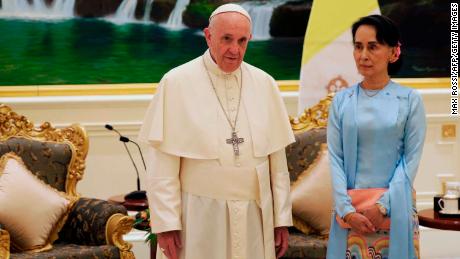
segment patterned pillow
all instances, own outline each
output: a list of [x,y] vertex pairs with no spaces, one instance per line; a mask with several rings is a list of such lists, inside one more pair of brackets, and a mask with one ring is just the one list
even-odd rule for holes
[[42,251],[51,249],[51,245],[58,237],[57,233],[62,227],[72,206],[76,200],[60,192],[45,184],[29,171],[20,157],[13,153],[7,153],[0,158],[0,222],[9,233],[12,241],[12,249],[19,251]]
[[293,215],[303,220],[310,226],[317,230],[320,234],[324,235],[328,234],[331,220],[332,204],[333,203],[331,178],[330,174],[328,153],[326,144],[322,144],[320,151],[315,160],[311,163],[307,169],[303,171],[293,183],[291,187],[291,195]]
[[296,142],[290,145],[286,148],[286,152],[289,172],[290,172],[290,176],[291,184],[295,181],[302,172],[307,169],[310,165],[316,158],[320,150],[321,145],[327,142],[326,139],[327,139],[326,128],[318,128],[300,132],[296,132],[295,135]]

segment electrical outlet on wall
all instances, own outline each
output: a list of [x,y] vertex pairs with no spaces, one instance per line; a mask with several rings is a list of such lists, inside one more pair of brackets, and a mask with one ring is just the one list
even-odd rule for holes
[[442,127],[441,132],[442,130],[442,137],[445,138],[456,138],[456,125],[454,124],[443,124]]

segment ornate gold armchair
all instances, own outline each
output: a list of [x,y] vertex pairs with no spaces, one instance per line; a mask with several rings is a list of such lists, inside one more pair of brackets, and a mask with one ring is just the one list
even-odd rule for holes
[[[0,221],[0,258],[52,258],[59,259],[70,258],[74,259],[79,258],[135,258],[130,250],[132,245],[123,240],[122,236],[130,231],[134,219],[127,216],[127,210],[122,206],[96,199],[80,197],[76,190],[76,183],[82,179],[85,167],[85,160],[88,149],[88,138],[83,128],[76,124],[60,129],[56,129],[47,122],[43,123],[39,128],[35,128],[34,124],[25,117],[14,112],[7,106],[0,103],[0,156],[6,153],[13,152],[20,156],[29,170],[45,183],[54,188],[78,199],[68,217],[64,226],[59,233],[59,238],[55,241],[51,250],[34,253],[21,252],[13,253],[10,249],[10,235],[6,226],[2,226]],[[27,213],[27,208],[24,208],[24,213]]]
[[[295,136],[296,142],[290,145],[286,149],[286,153],[291,183],[296,181],[302,173],[313,164],[320,151],[322,143],[326,143],[326,130],[328,118],[328,111],[334,95],[333,93],[327,96],[314,106],[305,110],[299,117],[290,117],[291,126]],[[315,228],[296,216],[293,215],[294,227],[290,228],[289,247],[283,259],[322,259],[326,257],[327,241],[327,237],[318,233]],[[304,206],[310,206],[307,202]]]

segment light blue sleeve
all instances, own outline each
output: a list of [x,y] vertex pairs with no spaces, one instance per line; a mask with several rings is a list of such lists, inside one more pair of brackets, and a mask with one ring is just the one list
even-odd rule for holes
[[340,103],[344,96],[343,94],[338,94],[334,99],[329,111],[327,133],[327,139],[329,154],[334,199],[335,205],[335,209],[338,215],[343,218],[346,215],[351,212],[356,212],[355,208],[351,204],[351,199],[347,193],[347,178],[344,169],[344,155],[340,114]]
[[[426,131],[426,120],[425,111],[422,99],[419,93],[415,89],[409,94],[410,110],[404,130],[404,155],[406,162],[407,176],[411,179],[408,179],[412,186],[414,181],[422,154]],[[387,212],[390,216],[390,201],[389,192],[386,192],[380,199],[378,203],[382,205],[387,209]]]

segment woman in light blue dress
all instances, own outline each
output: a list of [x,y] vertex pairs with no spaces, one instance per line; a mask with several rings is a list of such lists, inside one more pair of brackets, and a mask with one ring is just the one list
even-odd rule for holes
[[[389,18],[379,15],[371,15],[359,19],[352,27],[354,50],[353,54],[358,71],[363,77],[363,81],[336,94],[330,109],[327,134],[335,202],[327,254],[327,259],[354,258],[387,258],[394,259],[419,258],[418,224],[413,195],[413,184],[420,160],[426,131],[425,114],[422,99],[417,91],[391,81],[389,74],[400,65],[400,39],[398,29]],[[347,189],[388,188],[376,203],[359,212],[353,207]],[[386,216],[390,217],[391,224],[390,231],[377,228]],[[337,215],[350,225],[351,229],[340,227],[335,218]]]

